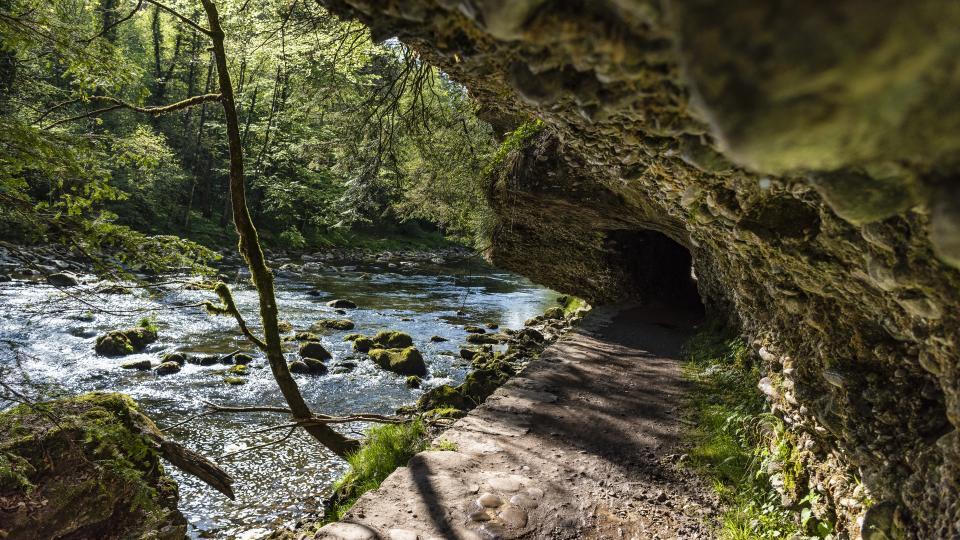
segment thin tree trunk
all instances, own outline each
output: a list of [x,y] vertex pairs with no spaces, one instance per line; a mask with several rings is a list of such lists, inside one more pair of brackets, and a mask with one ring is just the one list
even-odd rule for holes
[[[185,214],[184,225],[185,232],[189,232],[190,222],[190,218],[196,191],[200,169],[198,164],[206,117],[206,103],[201,108],[197,135],[192,162],[193,177]],[[214,64],[214,59],[211,57],[208,67],[204,93],[209,93]]]
[[[252,221],[246,202],[243,155],[239,124],[224,44],[224,33],[220,25],[217,9],[212,0],[201,0],[207,16],[221,93],[230,153],[230,195],[232,203],[234,223],[239,237],[239,249],[250,269],[253,283],[258,293],[267,356],[273,375],[296,420],[307,420],[313,416],[288,368],[282,349],[282,344],[278,327],[278,310],[275,298],[273,275],[266,263],[255,226]],[[359,443],[344,436],[326,425],[308,425],[304,428],[322,444],[342,458],[359,448]]]

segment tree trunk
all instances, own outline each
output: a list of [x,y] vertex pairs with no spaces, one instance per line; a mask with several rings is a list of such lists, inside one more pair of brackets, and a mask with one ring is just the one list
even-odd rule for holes
[[[239,124],[224,44],[224,33],[220,25],[217,9],[212,0],[201,0],[207,16],[224,112],[230,153],[230,195],[232,203],[234,223],[239,237],[239,249],[250,269],[253,283],[258,293],[267,357],[274,377],[295,418],[299,420],[309,419],[313,416],[288,368],[282,349],[282,344],[278,327],[278,310],[275,298],[273,275],[266,263],[256,230],[247,207],[245,191],[242,148]],[[343,457],[359,448],[359,442],[346,437],[325,425],[311,425],[304,428],[318,441],[339,456]]]

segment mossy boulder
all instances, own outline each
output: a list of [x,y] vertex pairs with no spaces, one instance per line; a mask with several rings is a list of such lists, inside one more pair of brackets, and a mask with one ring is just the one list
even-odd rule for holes
[[327,302],[327,306],[334,308],[343,309],[354,309],[358,307],[354,302],[344,299],[336,299]]
[[224,376],[224,382],[229,385],[233,386],[237,386],[245,384],[247,382],[245,378],[234,376]]
[[292,323],[288,321],[283,320],[278,322],[278,329],[280,333],[288,333],[293,331],[293,327]]
[[372,339],[375,344],[378,348],[389,349],[398,349],[410,347],[413,345],[412,337],[408,334],[398,331],[380,331]]
[[563,308],[555,306],[547,309],[543,315],[544,319],[553,320],[563,319],[565,314]]
[[405,383],[408,388],[420,388],[422,383],[422,379],[418,376],[414,375],[409,375],[406,379]]
[[402,349],[373,349],[369,351],[369,354],[376,364],[382,368],[403,375],[411,375],[424,376],[428,373],[421,353],[415,347],[407,347]]
[[310,369],[304,361],[298,360],[289,363],[288,368],[291,373],[298,374],[310,374]]
[[349,334],[345,336],[344,335],[343,341],[347,342],[351,342],[363,337],[366,337],[362,334],[358,333],[352,333],[354,334]]
[[72,398],[16,407],[0,413],[0,500],[4,501],[0,522],[0,536],[8,540],[29,540],[41,538],[129,538],[180,539],[185,537],[187,522],[177,509],[178,494],[175,481],[165,474],[156,445],[148,433],[159,433],[155,425],[139,411],[130,397],[119,394],[92,393]]
[[308,373],[314,375],[323,375],[328,373],[328,369],[326,365],[321,361],[314,358],[306,357],[301,360],[308,366]]
[[355,327],[355,323],[348,319],[323,319],[313,324],[310,328],[311,331],[316,332],[327,330],[350,330]]
[[134,327],[132,328],[112,331],[97,338],[95,346],[95,350],[99,355],[106,356],[121,356],[143,351],[147,345],[157,340],[158,336],[156,330],[152,328],[140,327]]
[[460,392],[459,388],[451,385],[441,385],[428,391],[419,398],[416,406],[418,410],[423,411],[438,409],[445,409],[450,408],[460,410],[466,410],[473,407],[473,403],[468,402],[464,395]]
[[333,357],[331,354],[320,342],[306,342],[301,344],[299,351],[299,355],[303,358],[312,358],[322,360],[327,360]]
[[244,353],[237,353],[233,358],[235,365],[245,366],[253,362],[253,358],[251,355]]
[[76,275],[69,272],[60,272],[48,275],[46,279],[47,283],[56,287],[72,287],[80,284],[78,277]]
[[164,362],[159,365],[154,369],[154,373],[158,375],[168,375],[176,373],[180,371],[182,367],[178,363],[170,361],[171,362]]
[[430,338],[430,341],[436,343],[445,342],[449,341],[448,339],[441,336],[435,335]]
[[510,374],[500,369],[492,368],[482,368],[471,372],[466,378],[464,382],[459,388],[460,393],[467,399],[475,405],[482,402],[500,386],[506,382]]
[[320,337],[317,333],[302,331],[304,332],[297,332],[294,337],[298,341],[320,341]]
[[375,346],[375,345],[372,339],[367,337],[361,336],[353,341],[353,350],[359,352],[367,352]]
[[161,362],[174,362],[182,366],[186,364],[187,360],[187,355],[181,352],[175,352],[171,353],[167,353],[161,356]]
[[471,333],[481,334],[486,333],[485,329],[478,326],[470,325],[466,325],[468,326],[464,326],[464,331]]

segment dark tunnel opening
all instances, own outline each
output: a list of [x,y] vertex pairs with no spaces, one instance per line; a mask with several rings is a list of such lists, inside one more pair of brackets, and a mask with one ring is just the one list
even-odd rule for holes
[[693,267],[693,259],[689,250],[666,235],[652,230],[615,230],[607,233],[607,249],[613,259],[611,267],[621,268],[625,282],[630,284],[629,296],[633,299],[645,304],[655,303],[667,304],[689,311],[694,311],[702,315],[704,309]]

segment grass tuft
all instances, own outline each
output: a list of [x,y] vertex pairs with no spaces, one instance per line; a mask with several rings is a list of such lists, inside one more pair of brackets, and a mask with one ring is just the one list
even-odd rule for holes
[[334,493],[324,518],[324,523],[339,521],[361,495],[378,487],[386,477],[398,468],[404,466],[417,453],[425,449],[427,432],[423,422],[418,419],[404,424],[389,424],[368,429],[366,440],[358,451],[347,458],[351,470],[334,485]]
[[717,324],[700,331],[684,346],[685,377],[694,383],[690,398],[689,414],[696,427],[689,435],[694,448],[689,452],[691,465],[711,479],[726,508],[717,531],[720,540],[833,538],[830,524],[809,518],[809,512],[784,508],[780,494],[773,488],[768,471],[778,471],[788,488],[802,471],[792,436],[779,418],[767,412],[764,398],[756,387],[762,373],[742,340]]

